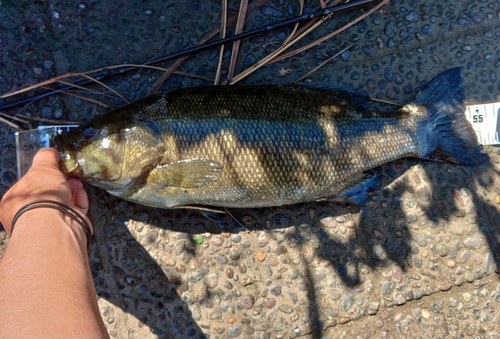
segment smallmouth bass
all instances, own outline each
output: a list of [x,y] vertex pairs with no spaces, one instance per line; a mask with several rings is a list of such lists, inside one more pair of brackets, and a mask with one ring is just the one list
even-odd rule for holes
[[489,159],[481,150],[472,127],[465,117],[464,96],[459,69],[451,69],[437,76],[411,103],[391,112],[373,112],[366,108],[366,98],[342,89],[295,86],[226,86],[186,88],[145,98],[103,115],[55,139],[56,145],[62,156],[63,170],[118,197],[141,204],[161,208],[169,208],[196,205],[242,208],[286,205],[337,196],[338,200],[359,204],[367,200],[368,192],[375,184],[375,178],[365,174],[372,168],[402,157],[415,157],[467,165],[481,165]]

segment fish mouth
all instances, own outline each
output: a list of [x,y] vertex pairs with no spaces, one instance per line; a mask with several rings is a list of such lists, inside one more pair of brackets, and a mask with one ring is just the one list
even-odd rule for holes
[[78,174],[81,170],[77,160],[77,152],[74,146],[64,138],[64,135],[56,135],[53,140],[56,146],[56,147],[60,154],[61,158],[61,170],[66,173]]

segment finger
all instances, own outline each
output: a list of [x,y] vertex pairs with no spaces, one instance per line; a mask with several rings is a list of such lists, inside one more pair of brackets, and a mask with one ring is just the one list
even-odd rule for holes
[[75,178],[71,178],[68,180],[68,184],[70,188],[70,191],[73,192],[78,189],[83,188],[83,184],[80,179]]
[[58,151],[54,149],[50,148],[44,148],[38,151],[33,159],[32,167],[39,166],[47,166],[54,167],[58,168],[58,163],[60,159],[60,155]]
[[89,207],[89,205],[88,196],[86,192],[83,188],[79,188],[74,191],[72,196],[73,198],[73,204],[77,207],[85,213],[83,214],[87,214]]

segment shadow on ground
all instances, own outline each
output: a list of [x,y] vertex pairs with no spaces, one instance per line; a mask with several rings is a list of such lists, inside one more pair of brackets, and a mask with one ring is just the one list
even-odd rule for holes
[[[420,262],[412,257],[418,253],[418,242],[424,240],[412,234],[411,230],[426,227],[434,229],[450,227],[451,223],[466,216],[469,224],[477,223],[486,240],[496,262],[500,262],[500,248],[497,240],[500,216],[496,207],[483,196],[493,190],[496,174],[491,164],[475,168],[403,159],[375,169],[380,176],[380,187],[374,191],[369,204],[363,207],[341,205],[325,202],[312,203],[281,207],[245,210],[233,209],[217,221],[207,219],[196,211],[186,210],[163,210],[134,205],[100,192],[96,193],[99,209],[93,211],[92,217],[98,225],[96,235],[99,249],[92,266],[98,294],[132,315],[161,338],[178,337],[204,337],[198,323],[200,309],[195,304],[214,306],[215,290],[205,285],[197,300],[181,299],[180,295],[189,288],[188,283],[198,281],[197,272],[188,272],[187,281],[180,276],[190,268],[179,265],[168,266],[163,263],[181,252],[186,263],[193,261],[203,265],[203,259],[195,241],[196,235],[206,233],[242,234],[247,231],[265,233],[272,239],[281,234],[287,239],[285,245],[303,247],[314,236],[318,241],[314,255],[328,261],[345,286],[353,288],[363,283],[358,270],[364,265],[373,270],[395,264],[404,272]],[[140,221],[158,227],[159,232],[174,232],[173,239],[184,239],[182,250],[174,244],[162,244],[165,258],[151,258],[143,246],[153,242],[147,235],[138,242],[126,226],[127,221]],[[319,338],[323,324],[318,313],[318,303],[312,273],[307,266],[305,280],[308,286],[309,310],[313,338]],[[343,236],[332,235],[327,228],[338,227],[349,213],[357,222],[349,225],[347,234]],[[464,244],[449,244],[458,251]],[[113,280],[116,286],[106,285]]]

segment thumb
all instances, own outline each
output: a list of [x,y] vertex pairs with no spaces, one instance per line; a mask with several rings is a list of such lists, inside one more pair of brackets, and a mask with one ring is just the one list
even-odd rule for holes
[[34,158],[33,157],[32,167],[39,166],[43,166],[54,167],[58,168],[58,164],[60,159],[60,155],[58,151],[52,148],[43,148],[37,152]]

